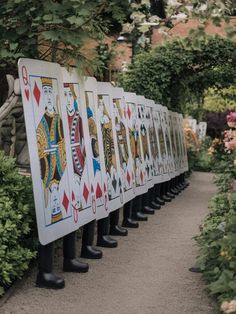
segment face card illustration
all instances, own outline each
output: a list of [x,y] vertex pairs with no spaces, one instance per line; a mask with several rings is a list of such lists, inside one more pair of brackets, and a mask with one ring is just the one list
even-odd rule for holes
[[[157,143],[157,146],[154,148],[152,149],[154,150],[153,154],[155,157],[155,165],[156,163],[155,170],[155,177],[159,176],[160,178],[157,180],[160,180],[163,173],[164,171],[162,158],[161,153],[159,135],[159,130],[160,126],[159,115],[156,109],[157,105],[155,104],[154,104],[151,109],[152,120],[151,129],[151,137],[154,139],[150,141],[152,142],[153,141]],[[159,183],[159,182],[160,181],[156,182]]]
[[181,145],[183,153],[183,172],[188,171],[188,162],[187,149],[185,137],[184,132],[184,120],[182,115],[180,113],[179,115],[180,127],[180,131]]
[[160,150],[161,150],[163,165],[164,171],[162,176],[164,179],[166,181],[170,179],[169,172],[169,157],[167,145],[166,140],[166,132],[167,132],[166,128],[167,128],[164,118],[164,107],[160,105],[157,106],[157,111],[160,123],[159,132]]
[[180,117],[178,113],[174,113],[175,117],[176,125],[176,135],[177,151],[179,163],[178,164],[178,169],[179,173],[181,173],[183,172],[184,162],[184,153],[183,148],[181,142],[181,124]]
[[97,211],[96,216],[98,220],[107,216],[109,212],[108,195],[108,189],[107,185],[105,168],[103,151],[102,146],[103,147],[101,129],[100,131],[98,120],[97,95],[97,82],[95,78],[89,77],[85,77],[85,97],[87,118],[86,119],[88,127],[89,140],[90,144],[92,160],[93,178],[92,182],[93,188],[96,199],[96,203]]
[[[143,136],[142,138],[144,142],[147,142],[146,154],[145,153],[144,157],[146,163],[147,177],[147,182],[148,188],[151,188],[154,184],[153,176],[154,176],[153,158],[151,146],[150,130],[151,122],[151,111],[150,104],[152,101],[148,99],[144,98],[144,105],[142,105],[143,109],[143,115],[141,111],[142,117],[142,123],[144,128],[143,129]],[[144,135],[145,133],[145,128],[146,130],[146,135]]]
[[144,96],[137,96],[138,123],[140,132],[141,146],[142,156],[143,160],[143,164],[146,181],[146,184],[148,189],[153,186],[152,177],[152,158],[150,149],[150,145],[148,135],[148,129],[146,115],[146,111],[145,106],[146,100]]
[[171,134],[170,130],[171,130],[170,122],[169,113],[168,109],[165,106],[163,110],[164,114],[164,122],[166,126],[165,129],[165,136],[167,147],[168,157],[168,161],[169,173],[170,177],[176,176],[175,175],[175,170],[173,154],[172,145]]
[[150,145],[151,154],[152,158],[153,178],[152,177],[153,181],[154,184],[162,182],[161,173],[162,170],[163,172],[163,168],[161,171],[160,147],[159,144],[157,128],[158,126],[157,119],[154,113],[155,103],[151,100],[147,100],[146,103],[146,115],[148,123],[148,133]]
[[91,191],[94,179],[92,169],[92,154],[90,150],[89,135],[88,127],[86,123],[87,119],[86,103],[84,91],[84,83],[75,70],[70,70],[70,72],[64,68],[62,69],[64,85],[64,106],[66,110],[66,114],[68,125],[68,132],[69,137],[67,141],[71,151],[73,167],[73,174],[71,175],[72,195],[72,205],[75,221],[79,220],[79,224],[83,225],[96,218],[95,216],[96,208],[95,193]]
[[178,175],[179,165],[179,155],[177,143],[176,131],[177,123],[175,113],[171,111],[169,111],[169,116],[170,134],[172,146],[172,149],[174,165],[175,174]]
[[18,64],[21,89],[29,149],[36,213],[39,237],[41,244],[46,244],[69,233],[78,228],[74,222],[71,203],[71,191],[69,175],[71,168],[70,152],[65,145],[65,127],[63,114],[61,106],[63,99],[63,86],[60,66],[52,63],[29,59],[20,59]]
[[103,146],[105,165],[107,181],[109,202],[109,210],[112,211],[122,207],[124,200],[122,177],[121,172],[119,155],[119,151],[117,141],[115,126],[115,122],[113,109],[112,98],[112,85],[109,83],[98,82],[98,100],[99,124],[101,129],[102,135]]
[[177,157],[178,163],[178,172],[181,173],[182,173],[183,163],[183,159],[184,153],[182,149],[181,140],[181,126],[179,116],[179,114],[175,112],[174,114],[175,118],[175,129],[176,147],[177,153],[178,159]]
[[147,192],[146,179],[146,172],[143,155],[142,147],[141,143],[140,124],[138,116],[137,97],[136,93],[125,93],[125,98],[127,109],[127,125],[129,129],[129,134],[131,151],[133,159],[134,170],[135,180],[135,194],[140,195]]
[[124,97],[124,92],[122,88],[112,88],[113,107],[113,111],[115,126],[119,156],[121,173],[122,183],[124,191],[125,202],[127,202],[134,198],[135,194],[134,195],[135,189],[134,174],[133,161],[130,144],[129,131],[126,120],[127,116],[127,112],[126,103]]

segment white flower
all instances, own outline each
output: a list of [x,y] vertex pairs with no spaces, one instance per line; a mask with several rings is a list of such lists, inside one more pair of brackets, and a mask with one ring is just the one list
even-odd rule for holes
[[199,6],[199,11],[202,12],[207,10],[207,4],[201,4],[200,8]]
[[177,22],[181,22],[186,20],[187,19],[187,15],[184,13],[178,13],[177,15],[173,15],[172,18],[173,20],[174,18]]
[[133,12],[130,17],[131,17],[131,18],[134,22],[135,23],[140,23],[144,21],[146,16],[144,16],[146,15],[140,12]]
[[122,27],[122,33],[131,33],[134,28],[134,25],[130,23],[124,23]]
[[141,3],[143,5],[149,6],[150,8],[150,1],[148,0],[142,0]]
[[181,5],[181,3],[176,0],[168,0],[168,5],[173,7],[177,7]]

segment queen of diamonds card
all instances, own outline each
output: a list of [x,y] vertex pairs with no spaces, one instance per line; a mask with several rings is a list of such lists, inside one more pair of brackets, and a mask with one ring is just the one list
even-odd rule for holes
[[38,229],[40,241],[44,245],[74,230],[72,215],[70,185],[69,179],[70,159],[67,158],[68,152],[65,143],[65,135],[64,123],[61,112],[62,92],[63,88],[60,69],[59,65],[30,59],[21,59],[19,62],[19,73],[24,109],[25,119],[31,166]]

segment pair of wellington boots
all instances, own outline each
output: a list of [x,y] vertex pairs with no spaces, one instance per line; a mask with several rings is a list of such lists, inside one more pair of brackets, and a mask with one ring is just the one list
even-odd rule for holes
[[[97,246],[101,247],[114,248],[118,246],[118,242],[114,239],[109,236],[112,235],[126,236],[129,232],[124,228],[118,224],[119,220],[119,210],[116,210],[107,217],[104,218],[97,221]],[[102,258],[102,251],[97,248],[93,246],[94,239],[95,227],[95,220],[87,224],[83,228],[82,244],[81,253],[81,257],[92,259],[98,259]]]
[[[54,247],[53,242],[44,246],[42,245],[39,246],[39,254],[38,258],[39,262],[38,271],[36,282],[36,286],[40,287],[57,289],[64,288],[65,282],[63,278],[54,274],[53,271],[53,267]],[[79,261],[76,257],[76,233],[72,232],[63,238],[63,272],[72,272],[83,273],[88,272],[89,268],[89,264]]]

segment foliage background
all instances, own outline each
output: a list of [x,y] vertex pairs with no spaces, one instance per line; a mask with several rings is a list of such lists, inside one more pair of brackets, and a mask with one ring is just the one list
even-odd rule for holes
[[142,95],[164,105],[173,110],[185,112],[187,107],[194,103],[198,103],[200,107],[204,97],[204,93],[208,88],[213,87],[217,89],[228,87],[235,83],[236,47],[236,43],[216,36],[205,39],[199,40],[196,46],[192,45],[190,37],[182,40],[178,39],[168,42],[148,52],[137,55],[130,67],[120,78],[120,84],[125,89]]

